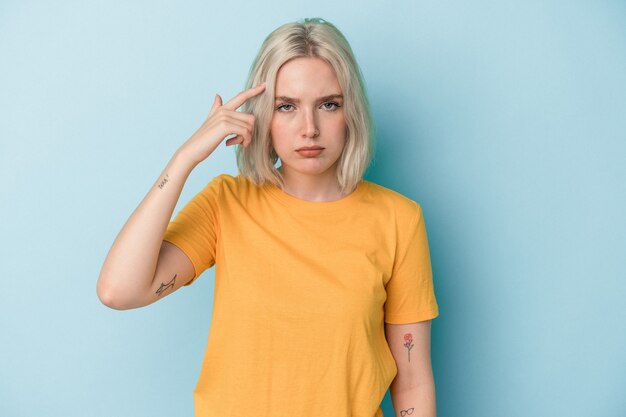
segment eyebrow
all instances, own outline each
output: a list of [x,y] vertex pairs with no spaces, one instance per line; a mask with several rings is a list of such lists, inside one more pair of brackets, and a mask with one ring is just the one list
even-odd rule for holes
[[[343,99],[343,95],[339,94],[332,94],[330,95],[329,95],[318,98],[318,101],[324,101],[334,99]],[[286,101],[296,103],[300,103],[300,100],[295,98],[291,98],[286,96],[279,96],[274,99],[277,101]]]

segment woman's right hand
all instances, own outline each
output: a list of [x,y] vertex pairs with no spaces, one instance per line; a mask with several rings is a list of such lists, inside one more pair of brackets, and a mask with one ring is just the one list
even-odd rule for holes
[[242,144],[245,148],[250,144],[254,130],[255,117],[251,114],[235,111],[249,99],[262,93],[265,89],[265,82],[255,87],[241,92],[223,105],[220,95],[216,95],[213,105],[204,122],[196,132],[178,149],[177,153],[186,156],[194,166],[206,159],[228,135],[233,134],[238,135],[227,140],[225,145]]

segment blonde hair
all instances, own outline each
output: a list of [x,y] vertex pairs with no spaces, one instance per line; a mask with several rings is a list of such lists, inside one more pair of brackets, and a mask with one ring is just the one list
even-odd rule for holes
[[236,149],[236,159],[240,173],[258,185],[263,185],[267,180],[284,190],[284,184],[281,172],[275,167],[278,157],[271,144],[270,126],[274,111],[274,96],[276,76],[281,66],[289,60],[300,57],[312,57],[324,59],[334,70],[344,96],[344,115],[346,122],[346,142],[337,167],[337,179],[343,193],[354,191],[370,163],[374,158],[374,132],[375,128],[361,72],[350,46],[343,34],[331,23],[320,18],[306,18],[300,21],[284,24],[276,29],[267,36],[251,66],[245,88],[249,89],[266,81],[265,94],[251,98],[242,107],[242,111],[255,115],[255,128],[251,142],[246,149],[239,144]]

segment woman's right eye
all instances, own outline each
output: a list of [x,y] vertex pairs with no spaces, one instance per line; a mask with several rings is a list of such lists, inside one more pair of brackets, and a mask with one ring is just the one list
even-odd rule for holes
[[285,107],[292,107],[292,105],[288,104],[284,104],[280,105],[275,109],[279,110]]

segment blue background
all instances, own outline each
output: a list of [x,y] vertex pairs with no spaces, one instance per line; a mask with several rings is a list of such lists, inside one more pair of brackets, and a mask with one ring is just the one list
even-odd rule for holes
[[[626,3],[621,1],[414,1],[339,3],[333,1],[251,2],[102,1],[5,1],[0,4],[0,153],[1,196],[0,329],[0,414],[4,416],[192,416],[193,395],[211,319],[213,268],[193,284],[148,307],[125,311],[109,310],[96,297],[96,281],[111,243],[176,150],[202,124],[217,92],[227,101],[243,88],[248,69],[264,37],[279,25],[305,17],[321,16],[339,26],[350,42],[364,73],[378,128],[377,158],[365,178],[408,195],[424,207],[440,314],[432,323],[432,353],[440,417],[626,416],[626,307],[624,206],[626,202]],[[223,145],[191,173],[180,199],[176,212],[217,173],[237,174],[233,148]],[[386,417],[393,416],[389,392],[382,403]]]

